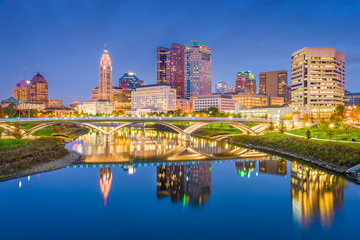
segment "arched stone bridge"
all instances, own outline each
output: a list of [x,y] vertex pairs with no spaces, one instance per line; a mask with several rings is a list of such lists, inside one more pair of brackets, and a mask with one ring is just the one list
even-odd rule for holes
[[[223,123],[231,126],[242,131],[244,133],[255,135],[259,134],[266,129],[270,121],[275,121],[272,119],[256,119],[236,118],[196,117],[85,117],[71,118],[65,117],[67,118],[31,118],[9,119],[0,119],[0,127],[10,130],[15,129],[11,124],[17,122],[20,124],[38,124],[35,126],[26,130],[22,130],[23,134],[29,135],[45,127],[62,123],[68,123],[75,124],[89,128],[104,134],[106,138],[118,130],[134,124],[145,123],[156,123],[170,128],[177,132],[182,140],[189,140],[192,133],[199,129],[212,124]],[[99,123],[107,123],[105,122],[118,123],[118,125],[109,131],[104,130],[96,125]],[[190,123],[189,126],[184,129],[180,128],[173,123],[184,122]],[[259,124],[251,128],[243,123],[252,122]]]

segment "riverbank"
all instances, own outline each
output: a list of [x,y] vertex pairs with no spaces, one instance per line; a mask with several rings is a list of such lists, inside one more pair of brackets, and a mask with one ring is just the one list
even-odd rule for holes
[[[355,166],[360,163],[360,152],[359,148],[345,144],[330,142],[322,142],[294,137],[289,136],[277,133],[272,133],[261,136],[252,136],[244,135],[231,137],[231,141],[229,143],[257,149],[259,150],[272,152],[295,158],[312,164],[324,169],[332,171],[341,174],[347,174],[348,169]],[[356,176],[354,180],[360,183],[360,178]]]
[[26,176],[42,172],[63,168],[79,160],[81,156],[77,153],[64,149],[64,140],[53,137],[41,137],[41,138],[30,141],[20,146],[0,150],[0,181],[4,181],[12,179]]

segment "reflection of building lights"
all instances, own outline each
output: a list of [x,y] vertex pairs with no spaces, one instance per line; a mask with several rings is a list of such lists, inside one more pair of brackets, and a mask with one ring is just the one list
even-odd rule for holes
[[21,180],[20,182],[19,180],[19,188],[21,188],[22,184]]

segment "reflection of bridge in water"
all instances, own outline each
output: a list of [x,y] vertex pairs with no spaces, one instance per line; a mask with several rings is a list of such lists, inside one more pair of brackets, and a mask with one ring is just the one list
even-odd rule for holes
[[[167,199],[175,203],[181,203],[185,206],[201,207],[210,199],[212,191],[211,183],[212,179],[212,168],[219,164],[229,164],[234,166],[234,173],[245,179],[252,179],[264,174],[278,176],[286,179],[288,174],[292,174],[290,188],[292,214],[295,221],[304,228],[319,221],[324,229],[329,229],[333,224],[336,212],[343,207],[343,194],[345,186],[345,180],[338,176],[329,174],[295,162],[291,162],[291,172],[287,160],[263,153],[242,148],[211,140],[193,138],[189,143],[179,141],[170,133],[159,134],[147,133],[140,135],[133,132],[123,138],[119,136],[113,144],[105,144],[94,135],[87,138],[85,145],[81,138],[68,147],[83,153],[87,156],[84,161],[74,164],[69,168],[100,168],[100,187],[106,204],[112,184],[114,169],[119,168],[130,174],[136,174],[136,169],[145,167],[154,169],[156,173],[156,195],[158,199]],[[257,186],[255,181],[253,186]]]
[[[192,138],[190,142],[186,142],[180,141],[174,138],[175,134],[168,133],[160,134],[159,138],[154,137],[150,138],[153,133],[146,133],[144,136],[131,134],[126,137],[118,137],[114,145],[102,144],[99,140],[98,136],[94,134],[90,137],[92,142],[87,135],[87,145],[81,138],[67,145],[67,148],[78,152],[87,156],[81,164],[93,164],[104,163],[113,164],[119,163],[123,164],[154,163],[161,161],[170,162],[203,161],[245,159],[243,160],[258,159],[266,159],[271,155],[241,147],[218,142],[211,140]],[[162,135],[173,136],[173,138],[163,140]]]

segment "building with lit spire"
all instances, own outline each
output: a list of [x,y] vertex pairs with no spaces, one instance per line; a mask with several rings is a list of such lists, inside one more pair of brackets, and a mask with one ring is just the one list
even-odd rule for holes
[[105,44],[105,48],[104,51],[100,60],[99,73],[99,87],[94,89],[93,89],[92,93],[91,100],[104,100],[113,101],[113,95],[112,74],[112,70],[111,59],[109,55],[108,51]]

